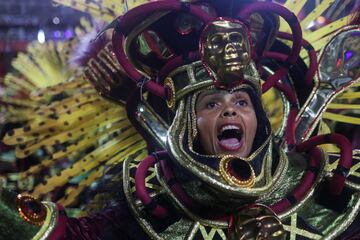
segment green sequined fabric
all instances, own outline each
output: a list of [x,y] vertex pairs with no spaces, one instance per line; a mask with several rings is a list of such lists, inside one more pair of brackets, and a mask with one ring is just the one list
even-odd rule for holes
[[39,229],[39,227],[34,226],[24,221],[20,216],[16,208],[16,198],[17,194],[8,190],[4,189],[0,189],[0,240],[24,240],[31,239],[36,233]]

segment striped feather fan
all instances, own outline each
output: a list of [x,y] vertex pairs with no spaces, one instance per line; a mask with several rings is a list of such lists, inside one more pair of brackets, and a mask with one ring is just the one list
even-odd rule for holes
[[[71,182],[72,186],[68,187],[64,197],[57,201],[65,206],[73,204],[80,193],[87,187],[103,175],[105,169],[114,165],[134,154],[145,149],[145,143],[129,122],[123,105],[113,103],[100,97],[92,86],[88,83],[83,74],[79,74],[68,80],[53,86],[32,91],[30,97],[40,103],[27,110],[28,115],[24,118],[23,127],[10,130],[5,136],[3,140],[5,144],[15,146],[16,158],[27,158],[42,150],[43,156],[40,162],[32,166],[28,170],[19,173],[19,181],[38,176],[41,183],[35,185],[31,192],[33,196],[40,198],[58,188],[66,185]],[[50,174],[43,177],[44,172]],[[57,99],[48,102],[47,99]]]
[[[5,116],[3,124],[10,123],[20,124],[21,127],[13,129],[7,132],[3,139],[4,143],[14,147],[16,157],[27,165],[31,165],[27,170],[7,176],[18,181],[19,188],[27,191],[37,198],[45,198],[56,194],[62,187],[67,189],[60,199],[52,199],[66,206],[74,205],[79,195],[93,183],[103,176],[106,169],[110,168],[130,156],[136,154],[140,157],[144,155],[145,143],[129,122],[123,105],[106,100],[99,96],[88,80],[83,69],[89,69],[88,65],[81,68],[73,69],[68,66],[69,57],[77,41],[73,40],[69,43],[56,43],[50,42],[43,45],[35,43],[29,47],[28,52],[21,54],[14,60],[13,65],[17,72],[6,75],[4,93],[0,100],[3,102],[2,112]],[[116,62],[108,47],[103,49],[96,58],[97,64],[108,64],[109,60]],[[98,81],[105,77],[103,71],[91,69],[91,73],[97,78],[92,81]],[[79,38],[92,29],[83,25],[76,31]],[[120,65],[112,63],[111,68],[112,72],[120,71]],[[32,160],[31,164],[25,162]]]

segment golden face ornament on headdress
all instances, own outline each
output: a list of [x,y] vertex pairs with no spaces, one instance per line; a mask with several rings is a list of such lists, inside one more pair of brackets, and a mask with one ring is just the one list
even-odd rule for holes
[[244,73],[250,62],[250,46],[249,33],[245,25],[239,21],[233,20],[220,19],[212,22],[206,26],[203,32],[200,45],[202,60],[206,68],[215,81],[215,84],[220,87],[225,87],[237,85],[244,77]]

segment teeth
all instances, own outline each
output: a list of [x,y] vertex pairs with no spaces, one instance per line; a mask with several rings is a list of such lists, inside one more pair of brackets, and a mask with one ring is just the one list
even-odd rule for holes
[[225,125],[227,126],[223,126],[220,131],[220,133],[223,133],[225,130],[240,129],[238,126],[232,125]]

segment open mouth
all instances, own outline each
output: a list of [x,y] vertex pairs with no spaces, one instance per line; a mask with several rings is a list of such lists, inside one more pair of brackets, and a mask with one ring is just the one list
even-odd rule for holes
[[221,147],[226,151],[235,151],[240,149],[243,143],[242,139],[243,135],[243,131],[242,130],[239,126],[233,125],[225,125],[220,128],[218,135],[218,140],[220,147]]

